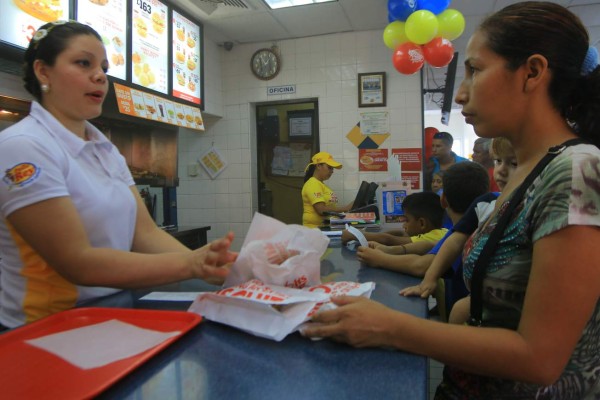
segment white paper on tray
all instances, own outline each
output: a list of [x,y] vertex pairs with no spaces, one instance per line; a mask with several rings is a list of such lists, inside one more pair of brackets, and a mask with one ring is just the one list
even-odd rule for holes
[[201,293],[188,310],[197,313],[210,320],[232,326],[257,336],[279,341],[283,340],[287,335],[295,331],[334,296],[345,295],[353,295],[369,297],[375,286],[373,282],[362,283],[348,282],[333,282],[300,289],[289,288],[266,284],[258,280],[252,280],[243,284],[215,292]]
[[51,353],[82,369],[90,369],[103,366],[119,360],[139,354],[158,345],[171,337],[179,335],[181,331],[163,332],[142,328],[117,320],[110,320],[104,322],[60,332],[25,341],[26,343]]
[[320,284],[320,259],[329,244],[329,239],[318,230],[292,224],[287,225],[271,217],[256,213],[253,219],[237,259],[224,283],[225,287],[235,286],[254,279],[258,279],[273,285],[299,288]]

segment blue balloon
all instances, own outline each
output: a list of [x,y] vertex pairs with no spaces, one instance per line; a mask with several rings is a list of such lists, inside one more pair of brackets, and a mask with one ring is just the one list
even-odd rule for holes
[[405,21],[413,12],[417,10],[417,0],[388,0],[388,7],[389,17],[393,18],[393,20]]
[[431,12],[436,15],[444,11],[450,4],[451,0],[417,0],[417,10],[427,10]]
[[390,14],[388,12],[388,22],[390,23],[395,21],[394,17]]

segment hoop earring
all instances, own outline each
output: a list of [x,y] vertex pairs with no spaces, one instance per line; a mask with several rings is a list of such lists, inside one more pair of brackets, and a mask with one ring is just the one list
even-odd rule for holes
[[43,93],[48,93],[50,89],[49,87],[50,86],[46,84],[42,84],[41,83],[40,88]]

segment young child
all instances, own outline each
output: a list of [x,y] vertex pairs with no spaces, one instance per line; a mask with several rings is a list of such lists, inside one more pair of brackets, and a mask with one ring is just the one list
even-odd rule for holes
[[443,179],[444,171],[440,170],[432,174],[431,191],[439,195],[441,195],[441,191],[443,190]]
[[[427,271],[423,280],[420,285],[404,289],[399,293],[405,296],[419,295],[424,298],[434,294],[439,280],[448,271],[455,261],[461,257],[462,250],[470,234],[474,232],[478,225],[484,222],[494,209],[495,203],[498,193],[481,196],[475,200],[463,218],[457,223],[449,237],[443,243]],[[504,188],[517,166],[516,156],[511,144],[507,139],[499,137],[494,139],[490,150],[494,163],[494,178],[500,189]],[[451,310],[448,322],[462,324],[468,319],[470,311],[470,297],[465,297],[459,300],[446,297],[446,302],[451,301],[448,306]],[[454,274],[463,273],[454,263]],[[447,286],[447,291],[452,291]]]
[[[489,176],[485,168],[476,163],[459,163],[448,168],[443,178],[445,189],[440,200],[442,206],[454,223],[458,222],[469,207],[473,200],[486,193],[489,187]],[[403,246],[407,250],[405,254],[388,254],[378,249],[359,247],[357,256],[361,261],[370,266],[377,266],[415,276],[423,277],[435,256],[433,249],[427,254],[418,255],[410,253],[409,247],[417,245],[422,242],[408,244]],[[449,235],[447,235],[438,242],[437,246]],[[388,249],[381,245],[379,248]]]

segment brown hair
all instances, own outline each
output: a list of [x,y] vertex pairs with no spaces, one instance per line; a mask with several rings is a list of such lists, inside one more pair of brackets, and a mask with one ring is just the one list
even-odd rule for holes
[[497,157],[514,156],[515,154],[513,147],[509,140],[503,137],[498,137],[493,139],[492,144],[492,148],[491,146],[493,152]]

